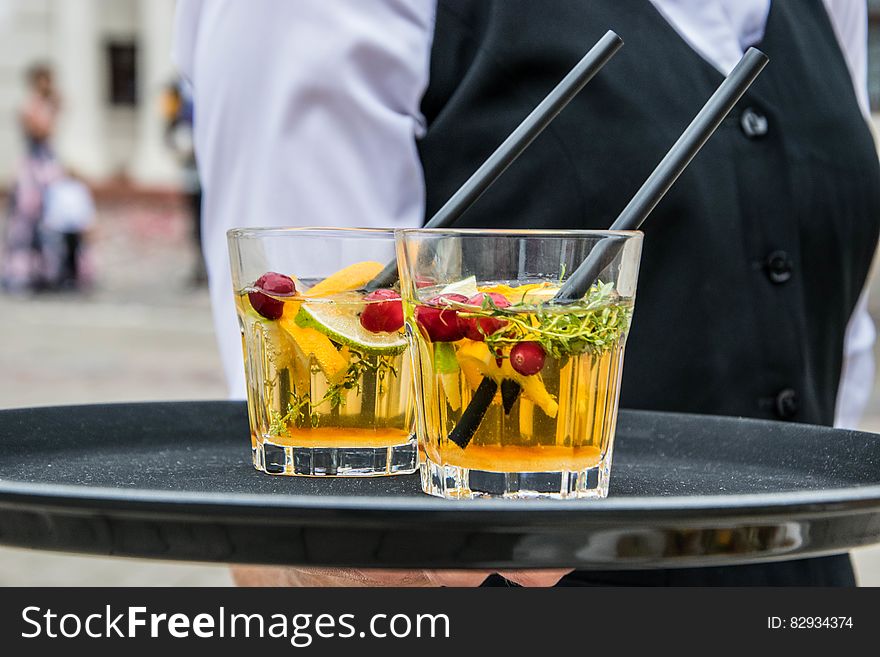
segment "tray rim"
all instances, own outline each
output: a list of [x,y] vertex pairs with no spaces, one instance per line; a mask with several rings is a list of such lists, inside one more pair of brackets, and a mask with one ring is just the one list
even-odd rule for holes
[[[264,492],[190,491],[52,483],[0,478],[0,531],[0,544],[22,548],[121,557],[201,562],[394,568],[405,567],[443,567],[479,569],[573,567],[582,570],[633,570],[733,565],[786,560],[846,552],[852,548],[880,542],[880,483],[808,490],[653,497],[623,495],[602,500],[443,500],[415,492],[397,495],[285,493],[283,489]],[[779,430],[784,424],[757,419],[621,409],[624,414],[756,424]],[[622,536],[648,543],[643,553],[615,555],[603,541]],[[156,405],[164,407],[188,402],[123,402],[110,404],[51,406],[7,410],[36,412],[50,408],[99,408]],[[731,531],[758,540],[745,550],[732,552],[714,539]],[[419,545],[439,530],[452,538],[439,552],[412,553],[412,541]],[[837,430],[859,441],[880,439],[880,434],[850,430]],[[669,541],[683,547],[670,554],[655,552],[652,544]],[[221,404],[231,411],[243,401],[195,400],[197,404]],[[357,546],[327,555],[322,550],[339,542]],[[798,425],[800,432],[827,431],[829,427]],[[276,541],[250,540],[264,531]]]
[[[0,505],[29,506],[32,500],[36,506],[53,506],[60,509],[82,507],[109,502],[121,505],[158,505],[169,510],[189,505],[211,510],[238,508],[249,513],[260,508],[308,512],[335,509],[346,511],[375,511],[451,513],[458,515],[468,511],[476,513],[518,514],[528,511],[560,513],[592,513],[597,516],[626,513],[692,511],[711,511],[753,514],[766,509],[784,509],[787,515],[796,509],[807,513],[848,511],[852,507],[838,508],[842,505],[857,504],[866,506],[866,513],[873,506],[880,506],[880,485],[827,489],[820,491],[789,491],[774,493],[751,493],[747,494],[651,497],[643,496],[624,496],[599,500],[445,500],[428,496],[422,497],[364,496],[282,494],[228,493],[184,491],[178,492],[135,488],[131,489],[55,484],[38,484],[0,479]],[[772,503],[759,503],[770,498]],[[89,494],[79,494],[86,489]]]

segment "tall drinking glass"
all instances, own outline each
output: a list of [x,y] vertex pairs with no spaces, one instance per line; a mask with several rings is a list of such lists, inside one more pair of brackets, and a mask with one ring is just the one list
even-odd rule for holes
[[360,476],[397,474],[416,471],[418,454],[413,428],[411,365],[406,350],[400,295],[394,290],[381,290],[368,295],[362,289],[394,255],[394,236],[391,230],[308,228],[273,228],[265,229],[232,229],[228,234],[236,306],[242,335],[253,458],[256,468],[270,474]]
[[[641,232],[609,231],[514,231],[422,229],[398,231],[397,248],[406,323],[414,369],[418,443],[423,451],[422,484],[426,493],[449,498],[500,497],[602,498],[607,495],[625,344],[633,312],[642,240]],[[563,281],[596,247],[603,243],[620,248],[583,298],[569,305],[551,301]]]

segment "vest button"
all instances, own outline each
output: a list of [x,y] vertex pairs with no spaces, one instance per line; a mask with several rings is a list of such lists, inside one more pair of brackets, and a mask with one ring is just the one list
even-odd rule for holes
[[765,270],[769,280],[775,284],[782,284],[790,280],[792,275],[793,265],[787,253],[781,249],[770,253],[765,262]]
[[758,139],[764,137],[768,131],[768,121],[765,115],[750,107],[744,110],[741,116],[740,123],[743,133],[750,139]]
[[777,394],[775,399],[774,410],[776,414],[780,419],[787,420],[793,418],[797,413],[799,406],[797,393],[793,389],[787,388],[781,391]]

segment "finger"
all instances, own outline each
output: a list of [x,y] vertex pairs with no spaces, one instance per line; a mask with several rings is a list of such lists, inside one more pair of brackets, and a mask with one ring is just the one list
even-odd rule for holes
[[278,586],[279,579],[283,577],[282,568],[272,568],[252,566],[232,566],[230,570],[234,583],[240,587],[263,587]]
[[493,571],[455,570],[427,570],[423,572],[431,585],[442,587],[474,587],[479,586]]
[[513,582],[526,587],[550,587],[555,585],[564,576],[573,571],[570,569],[548,569],[544,570],[527,570],[505,571],[499,571],[500,575]]
[[275,586],[308,587],[412,587],[433,585],[422,570],[346,569],[342,568],[300,567],[267,567],[238,566],[231,568],[234,580],[238,586]]

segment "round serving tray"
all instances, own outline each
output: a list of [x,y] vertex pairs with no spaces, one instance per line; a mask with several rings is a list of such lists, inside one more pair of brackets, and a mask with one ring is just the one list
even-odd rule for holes
[[275,477],[259,473],[252,468],[245,405],[237,402],[190,402],[53,407],[0,411],[0,544],[121,556],[203,561],[391,567],[510,567],[645,568],[744,563],[831,553],[880,541],[880,439],[873,434],[803,425],[681,414],[626,411],[620,412],[609,499],[576,501],[502,500],[446,501],[421,494],[417,476],[350,479]]

